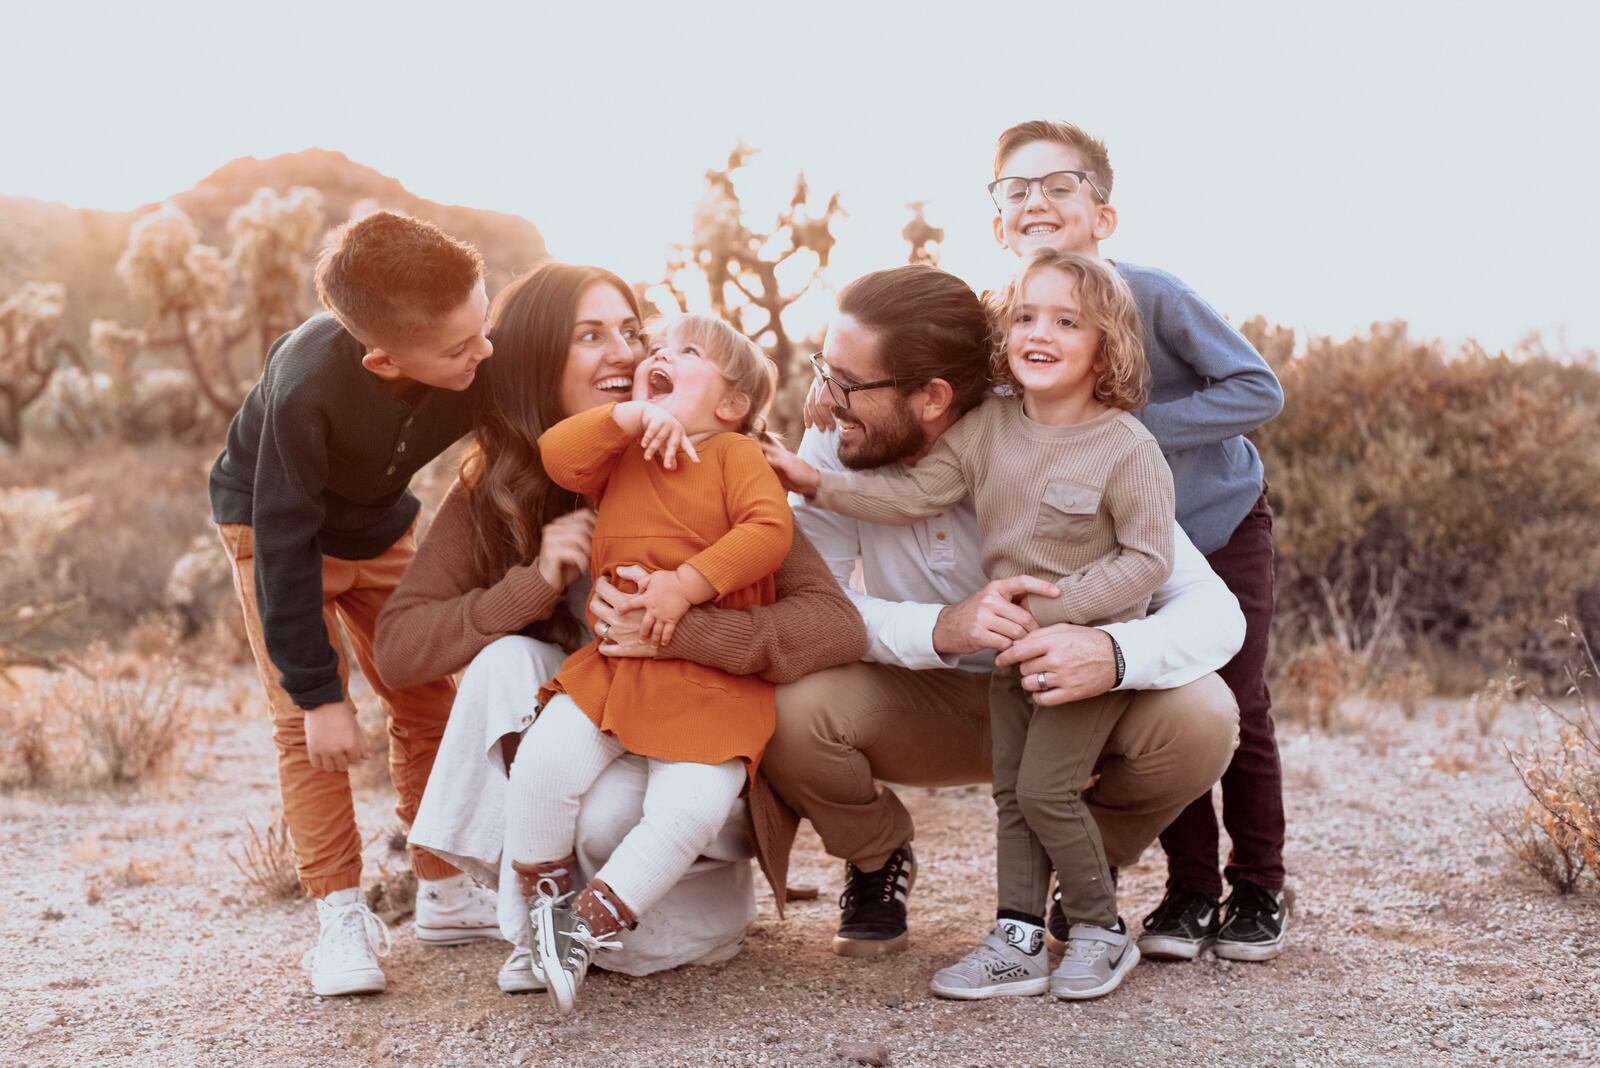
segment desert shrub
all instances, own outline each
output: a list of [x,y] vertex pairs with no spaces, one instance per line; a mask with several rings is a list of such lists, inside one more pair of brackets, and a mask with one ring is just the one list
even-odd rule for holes
[[20,680],[0,706],[0,785],[6,788],[64,786],[128,786],[166,774],[188,730],[191,713],[186,687],[174,664],[119,662],[102,647],[85,656],[75,669]]
[[176,565],[210,529],[205,475],[215,448],[162,443],[121,451],[113,463],[100,448],[86,446],[26,447],[0,472],[0,516],[7,516],[5,501],[27,498],[32,517],[27,525],[42,532],[26,553],[0,535],[0,603],[49,604],[79,599],[84,607],[71,617],[74,630],[57,638],[60,647],[83,646],[95,640],[118,641],[150,613],[161,610]]
[[129,785],[160,774],[168,768],[190,720],[185,683],[172,665],[163,665],[151,670],[116,674],[102,666],[99,673],[87,681],[87,685],[72,692],[69,679],[68,706],[63,709],[80,732],[98,771],[92,772],[99,783],[115,786]]
[[1571,630],[1563,647],[1577,659],[1564,668],[1570,705],[1562,708],[1535,690],[1534,698],[1539,716],[1535,736],[1506,747],[1507,758],[1529,798],[1519,810],[1505,815],[1498,829],[1513,857],[1522,867],[1564,894],[1574,892],[1587,872],[1593,882],[1600,885],[1600,714],[1591,692],[1600,668],[1586,639]]
[[1263,456],[1277,516],[1279,646],[1285,652],[1347,632],[1342,643],[1356,649],[1370,641],[1387,611],[1389,633],[1424,638],[1464,652],[1486,667],[1516,657],[1526,672],[1553,679],[1561,668],[1548,643],[1548,623],[1558,615],[1577,617],[1586,592],[1600,585],[1600,480],[1600,371],[1588,363],[1565,363],[1540,354],[1519,360],[1473,348],[1457,353],[1409,337],[1403,322],[1377,326],[1367,335],[1339,342],[1315,337],[1295,354],[1292,335],[1255,319],[1243,327],[1281,377],[1286,397],[1284,413],[1252,435]]
[[247,823],[249,838],[238,852],[228,850],[229,858],[250,886],[267,899],[278,900],[306,896],[298,876],[292,840],[285,820],[280,815],[260,832],[253,824]]

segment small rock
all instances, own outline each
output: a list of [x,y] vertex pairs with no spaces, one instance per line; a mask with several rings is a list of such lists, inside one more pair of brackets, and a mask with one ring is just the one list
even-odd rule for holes
[[1430,1043],[1433,1048],[1443,1051],[1447,1051],[1451,1048],[1448,1042],[1443,1037],[1435,1036]]
[[1315,1028],[1312,1026],[1307,1026],[1298,1033],[1298,1037],[1303,1038],[1312,1038],[1315,1034]]
[[1471,1007],[1472,1001],[1463,993],[1457,993],[1455,997],[1455,1004],[1460,1007],[1465,1008]]
[[510,1063],[515,1066],[520,1066],[526,1064],[530,1058],[531,1054],[529,1049],[525,1048],[520,1048],[513,1052],[510,1058]]
[[1494,862],[1494,858],[1487,854],[1481,854],[1474,857],[1474,862],[1477,866],[1484,867],[1491,866]]
[[1541,1000],[1545,995],[1543,989],[1535,985],[1528,991],[1527,996],[1528,1000]]
[[886,1047],[879,1043],[865,1042],[843,1042],[836,1044],[835,1050],[839,1057],[875,1068],[882,1068],[889,1064],[889,1055]]
[[782,1037],[779,1032],[772,1030],[768,1030],[763,1033],[761,1039],[764,1044],[774,1044],[780,1041]]

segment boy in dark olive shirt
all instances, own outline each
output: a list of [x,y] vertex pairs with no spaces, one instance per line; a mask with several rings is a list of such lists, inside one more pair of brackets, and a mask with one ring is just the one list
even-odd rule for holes
[[[328,310],[273,343],[262,375],[234,419],[209,479],[213,518],[230,555],[250,641],[273,718],[283,804],[302,882],[317,903],[321,934],[307,960],[315,994],[373,993],[386,988],[377,957],[387,952],[388,934],[360,897],[361,838],[356,826],[348,769],[367,757],[367,745],[345,687],[346,641],[389,712],[391,773],[398,796],[397,813],[408,826],[414,817],[455,693],[449,679],[400,690],[385,686],[371,664],[375,619],[415,553],[413,526],[421,505],[407,487],[413,474],[467,432],[478,364],[490,356],[482,259],[477,251],[420,220],[380,211],[348,224],[332,235],[315,272],[319,296]],[[493,896],[436,856],[411,850],[419,887],[415,926],[420,939],[449,943],[499,935]]]

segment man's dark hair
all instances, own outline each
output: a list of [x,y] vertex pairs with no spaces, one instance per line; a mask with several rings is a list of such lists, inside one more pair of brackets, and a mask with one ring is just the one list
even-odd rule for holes
[[959,415],[978,405],[991,390],[989,361],[990,321],[982,301],[964,281],[945,271],[928,265],[911,265],[871,272],[849,283],[839,293],[838,312],[851,316],[876,335],[883,363],[902,394],[913,391],[935,378],[943,379],[953,387],[953,408]]
[[331,232],[319,259],[314,277],[319,298],[353,334],[367,343],[435,325],[463,303],[483,278],[483,258],[473,246],[452,238],[430,222],[380,210],[348,223]]

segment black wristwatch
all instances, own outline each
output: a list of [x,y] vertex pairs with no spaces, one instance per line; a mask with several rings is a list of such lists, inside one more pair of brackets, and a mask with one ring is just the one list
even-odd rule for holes
[[1123,652],[1119,644],[1114,637],[1107,632],[1107,636],[1111,642],[1114,657],[1115,669],[1115,679],[1112,689],[1114,690],[1120,687],[1123,683],[1125,675],[1126,666]]

